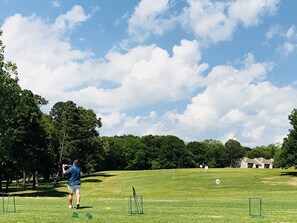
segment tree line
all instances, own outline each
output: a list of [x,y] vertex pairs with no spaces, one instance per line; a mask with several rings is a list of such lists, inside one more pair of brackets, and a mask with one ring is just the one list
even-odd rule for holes
[[178,137],[170,135],[160,136],[156,135],[136,136],[131,135],[104,137],[99,136],[99,130],[102,125],[101,118],[97,117],[93,110],[76,105],[73,101],[57,102],[46,115],[40,108],[48,103],[42,96],[35,95],[32,91],[20,88],[16,64],[4,61],[4,46],[0,38],[0,165],[1,170],[0,177],[0,192],[4,182],[6,191],[13,180],[20,186],[26,187],[26,183],[30,180],[34,189],[40,177],[45,181],[52,180],[56,185],[61,175],[61,163],[70,163],[75,159],[80,159],[83,173],[88,174],[96,171],[105,170],[143,170],[177,168],[189,168],[205,166],[220,168],[227,167],[237,167],[240,159],[244,156],[252,158],[257,157],[271,158],[275,160],[274,165],[281,167],[297,165],[297,109],[293,110],[289,117],[290,122],[293,127],[289,132],[282,145],[259,146],[252,149],[243,146],[236,140],[230,139],[224,144],[218,140],[209,139],[202,141],[185,142]]
[[251,158],[262,157],[267,159],[276,158],[280,153],[280,149],[277,145],[273,144],[266,146],[255,147],[254,149],[244,147],[237,141],[233,139],[229,139],[225,144],[219,141],[210,139],[202,141],[203,142],[194,141],[186,143],[182,140],[175,136],[169,135],[164,136],[154,135],[147,135],[142,137],[130,135],[123,135],[125,136],[102,137],[104,151],[105,153],[105,164],[104,169],[111,170],[142,170],[159,169],[182,168],[193,168],[205,166],[217,168],[232,167],[239,167],[241,158],[247,156]]

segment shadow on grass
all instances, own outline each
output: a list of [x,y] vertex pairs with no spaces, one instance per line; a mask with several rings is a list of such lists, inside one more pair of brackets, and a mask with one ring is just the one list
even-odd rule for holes
[[86,209],[93,208],[93,206],[82,206],[78,209]]
[[81,178],[96,177],[111,177],[116,176],[116,175],[103,172],[95,172],[97,173],[93,173],[88,175],[81,176]]
[[[8,193],[15,195],[13,196],[26,197],[64,197],[68,194],[67,192],[67,188],[64,184],[60,184],[60,185],[54,187],[53,183],[40,183],[40,184],[36,189],[32,189],[32,185],[28,185],[25,189],[21,187],[10,187]],[[59,191],[56,189],[60,187],[65,187],[65,191]]]
[[[9,187],[8,193],[15,195],[13,196],[26,197],[64,197],[68,195],[67,188],[67,181],[65,178],[61,179],[60,178],[59,184],[56,186],[53,185],[53,182],[41,182],[37,188],[36,189],[32,189],[32,185],[26,185],[28,186],[24,189],[21,187]],[[116,175],[102,172],[98,172],[89,175],[81,176],[82,182],[85,183],[98,183],[102,182],[102,180],[94,178],[95,177],[111,177]],[[61,187],[65,188],[64,191],[58,191],[57,188],[58,188]],[[91,208],[91,206],[85,206],[85,208]]]
[[56,189],[50,189],[52,190],[29,191],[24,191],[20,193],[14,194],[14,196],[25,197],[64,197],[69,194],[67,192],[63,192],[55,190]]
[[82,181],[84,182],[97,183],[101,182],[103,181],[99,179],[95,179],[92,177],[111,177],[116,176],[116,175],[103,172],[95,172],[97,173],[93,173],[88,175],[81,176]]
[[297,171],[292,172],[290,171],[286,172],[281,172],[281,176],[288,176],[297,177]]
[[96,179],[84,179],[82,180],[83,184],[85,182],[93,183],[97,183],[102,182],[102,180]]

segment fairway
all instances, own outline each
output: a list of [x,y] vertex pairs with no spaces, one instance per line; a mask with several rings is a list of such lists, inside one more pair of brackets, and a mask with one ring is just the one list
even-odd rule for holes
[[[187,223],[192,222],[297,222],[297,182],[295,170],[269,169],[210,169],[206,171],[202,169],[189,169],[134,171],[113,171],[99,172],[82,179],[82,198],[80,210],[68,209],[66,189],[66,181],[61,182],[60,187],[53,189],[50,185],[40,186],[43,188],[36,191],[29,190],[11,192],[15,195],[16,203],[16,213],[12,213],[12,206],[9,206],[10,213],[1,213],[0,222],[125,222],[183,222]],[[128,215],[128,197],[132,195],[132,185],[136,190],[137,194],[143,196],[143,215]],[[249,198],[261,198],[263,203],[263,217],[249,217]],[[216,179],[220,179],[220,184],[216,184]]]

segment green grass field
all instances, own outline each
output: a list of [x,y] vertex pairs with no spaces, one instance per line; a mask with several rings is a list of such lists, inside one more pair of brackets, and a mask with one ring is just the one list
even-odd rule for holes
[[[54,188],[50,185],[41,185],[39,190],[14,191],[16,202],[16,213],[12,212],[13,208],[10,200],[9,213],[0,213],[0,222],[110,222],[149,222],[153,223],[160,222],[182,222],[186,223],[195,222],[282,222],[297,222],[297,174],[296,170],[266,169],[230,169],[210,169],[206,171],[202,169],[185,169],[141,171],[115,171],[101,172],[82,178],[82,199],[81,203],[82,209],[68,209],[66,181],[61,182],[60,187]],[[136,189],[137,195],[143,195],[143,215],[128,215],[128,197],[132,195],[132,186]],[[249,217],[249,198],[262,198],[264,217]],[[255,206],[253,212],[258,211],[258,202],[254,202]],[[79,218],[73,218],[73,213],[77,213]],[[220,179],[221,183],[216,185],[216,179]],[[92,220],[87,217],[88,212],[92,216]]]

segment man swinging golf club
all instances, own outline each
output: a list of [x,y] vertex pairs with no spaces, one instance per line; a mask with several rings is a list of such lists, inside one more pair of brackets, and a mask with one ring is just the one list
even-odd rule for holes
[[80,169],[78,164],[79,164],[78,160],[73,161],[73,165],[65,164],[62,165],[62,173],[68,177],[68,190],[69,194],[68,198],[69,204],[69,208],[73,208],[72,203],[73,198],[73,194],[75,191],[76,197],[76,209],[79,209],[80,207],[80,184],[81,186],[80,175],[81,169]]

